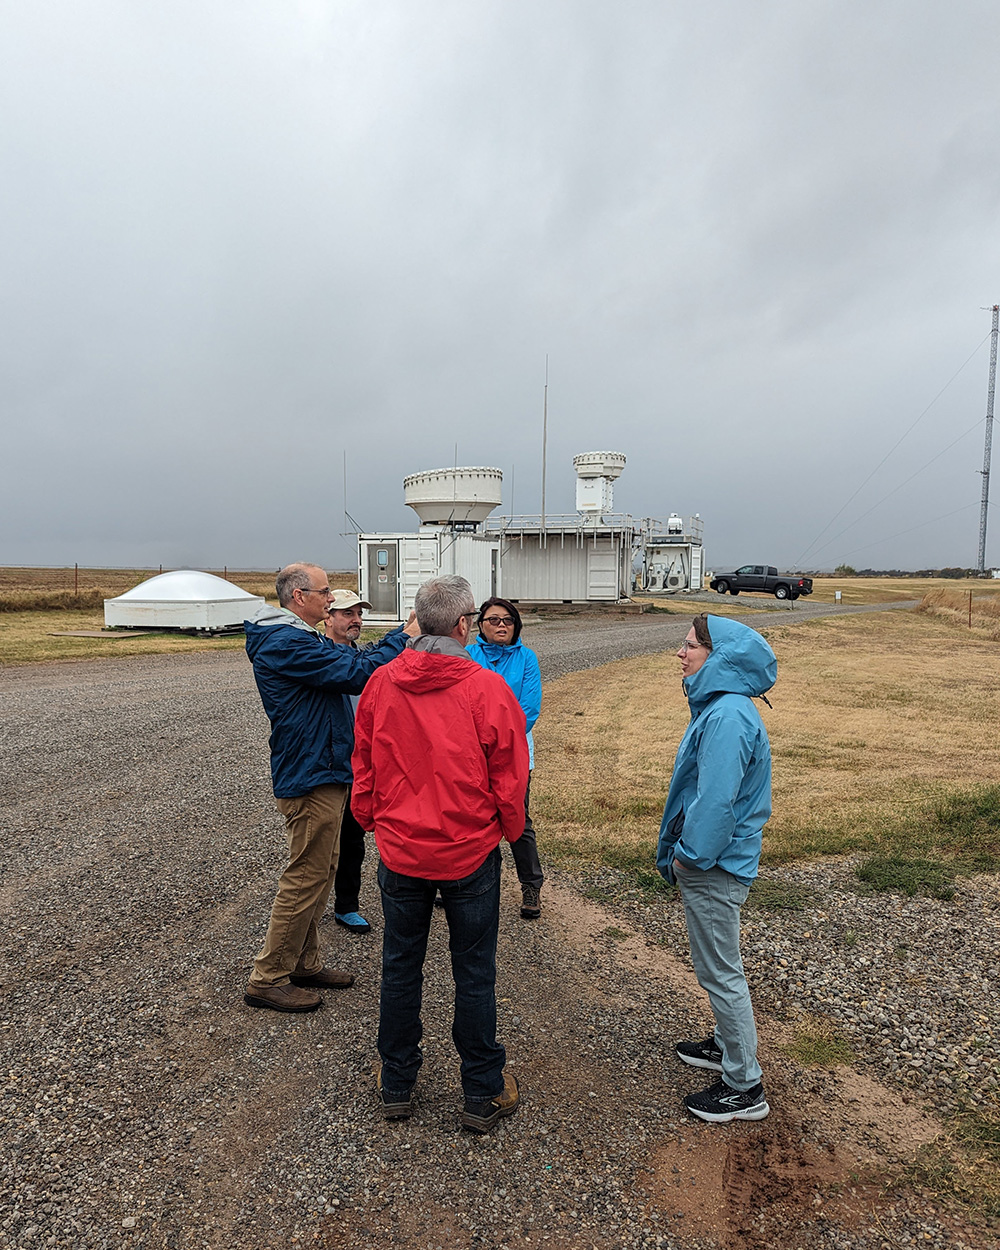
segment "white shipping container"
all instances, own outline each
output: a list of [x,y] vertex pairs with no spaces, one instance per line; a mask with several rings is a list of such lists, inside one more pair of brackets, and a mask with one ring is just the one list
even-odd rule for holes
[[373,604],[365,619],[382,624],[405,621],[412,610],[416,593],[421,584],[433,577],[445,574],[458,574],[470,582],[477,605],[500,592],[500,543],[497,536],[426,526],[416,533],[360,534],[358,576],[360,598]]

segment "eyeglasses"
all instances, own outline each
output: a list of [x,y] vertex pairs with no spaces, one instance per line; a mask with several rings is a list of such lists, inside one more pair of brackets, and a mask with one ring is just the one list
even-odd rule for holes
[[686,639],[680,644],[679,651],[686,652],[692,649],[702,648],[706,645],[696,641],[694,643]]
[[483,618],[483,623],[488,624],[494,627],[499,625],[514,626],[514,619],[509,616],[491,616]]
[[456,623],[456,627],[462,619],[474,620],[478,613],[474,610],[472,611],[461,614]]
[[327,587],[323,588],[301,587],[303,593],[317,593],[327,597],[332,597],[333,593],[328,585]]

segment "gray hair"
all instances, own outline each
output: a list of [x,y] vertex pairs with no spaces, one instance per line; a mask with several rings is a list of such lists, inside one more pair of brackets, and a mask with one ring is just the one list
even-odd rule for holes
[[318,569],[322,572],[320,566],[309,563],[297,562],[286,566],[277,573],[275,587],[279,603],[283,608],[293,601],[293,594],[296,589],[309,589],[312,580],[311,572]]
[[463,614],[474,614],[476,610],[475,601],[470,583],[463,577],[456,575],[445,575],[429,580],[420,586],[416,594],[414,606],[421,634],[446,637],[453,632]]

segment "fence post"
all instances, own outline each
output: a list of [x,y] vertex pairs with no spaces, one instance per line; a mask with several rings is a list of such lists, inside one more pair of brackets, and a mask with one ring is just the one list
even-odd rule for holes
[[78,595],[78,563],[75,563],[74,568],[74,596]]
[[972,607],[973,593],[970,588],[969,595],[968,620],[968,627],[971,631],[972,625]]

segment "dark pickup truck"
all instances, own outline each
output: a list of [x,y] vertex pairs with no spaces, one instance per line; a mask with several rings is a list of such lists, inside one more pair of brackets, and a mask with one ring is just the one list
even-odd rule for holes
[[777,599],[796,599],[801,595],[811,595],[813,587],[812,579],[793,574],[779,574],[775,566],[745,565],[731,573],[716,574],[711,580],[710,587],[721,594],[739,595],[740,591],[767,593],[773,593]]

